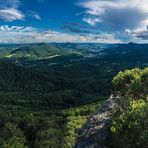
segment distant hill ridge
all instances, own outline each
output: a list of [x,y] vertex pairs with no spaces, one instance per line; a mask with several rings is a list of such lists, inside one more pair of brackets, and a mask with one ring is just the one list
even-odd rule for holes
[[6,56],[9,57],[15,57],[19,58],[23,57],[32,58],[43,58],[48,57],[50,58],[52,56],[57,56],[66,55],[70,54],[70,51],[66,49],[58,47],[56,47],[53,45],[45,43],[36,43],[38,44],[33,44],[27,45],[20,47],[17,49],[11,52],[10,55]]

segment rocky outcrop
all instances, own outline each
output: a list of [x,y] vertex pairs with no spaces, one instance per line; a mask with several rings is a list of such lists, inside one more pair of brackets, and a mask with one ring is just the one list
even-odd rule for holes
[[111,111],[114,107],[115,108],[116,105],[114,100],[112,96],[103,104],[103,106],[96,111],[90,118],[86,124],[80,129],[78,133],[78,137],[76,145],[75,144],[74,148],[105,148],[107,147],[106,144],[108,141],[109,129],[109,125],[111,118],[110,119]]

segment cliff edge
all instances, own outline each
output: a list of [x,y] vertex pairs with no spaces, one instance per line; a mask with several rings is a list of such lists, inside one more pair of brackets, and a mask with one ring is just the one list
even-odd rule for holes
[[90,118],[87,122],[78,132],[78,137],[76,145],[75,144],[74,148],[107,148],[106,143],[108,143],[109,128],[109,124],[111,119],[110,114],[111,116],[111,112],[115,107],[116,105],[114,100],[112,95],[102,106],[102,107],[97,110]]

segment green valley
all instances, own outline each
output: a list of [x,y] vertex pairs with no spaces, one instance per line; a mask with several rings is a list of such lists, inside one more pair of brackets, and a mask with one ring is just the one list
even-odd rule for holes
[[[112,92],[112,79],[120,70],[131,69],[137,67],[143,68],[147,66],[148,62],[147,56],[148,54],[148,44],[136,44],[132,43],[126,44],[94,44],[53,43],[51,44],[41,43],[36,44],[18,45],[0,45],[0,126],[1,133],[0,140],[0,147],[9,148],[47,148],[51,147],[56,148],[60,147],[67,148],[73,147],[76,142],[78,129],[82,127],[88,119],[101,105],[109,97]],[[124,88],[124,80],[122,84],[118,84],[118,76],[113,89],[116,90]],[[140,94],[137,85],[139,85],[138,80],[132,85],[136,85],[137,89],[132,91]],[[141,87],[147,95],[147,84]],[[112,127],[112,131],[117,130],[118,122]],[[143,80],[147,82],[147,78]],[[126,77],[132,77],[131,75]]]

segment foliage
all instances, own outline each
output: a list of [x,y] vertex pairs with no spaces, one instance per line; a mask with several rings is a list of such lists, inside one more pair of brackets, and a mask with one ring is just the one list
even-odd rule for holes
[[148,122],[148,103],[142,100],[138,100],[140,101],[132,101],[129,107],[129,109],[124,112],[117,118],[115,117],[113,121],[112,120],[112,125],[111,130],[113,133],[114,147],[127,148],[136,148],[143,147],[143,148],[148,146],[148,141],[147,143],[148,135],[148,126],[147,128]]
[[79,107],[71,108],[63,110],[41,110],[43,109],[37,110],[29,109],[25,108],[12,105],[9,106],[9,111],[7,104],[6,106],[2,105],[0,108],[0,147],[13,148],[56,148],[60,147],[65,148],[70,148],[75,144],[77,136],[77,130],[82,127],[88,118],[101,104],[101,102],[91,103],[93,104],[84,105]]
[[111,125],[112,137],[111,145],[115,148],[131,148],[148,147],[148,141],[147,143],[148,135],[148,105],[148,99],[147,101],[148,93],[148,84],[147,86],[148,80],[148,68],[143,69],[145,70],[137,69],[138,68],[131,70],[127,70],[124,72],[120,72],[113,80],[113,85],[114,95],[118,95],[118,99],[116,99],[118,102],[119,106],[113,113],[112,117],[113,117]]
[[142,99],[146,98],[146,96],[148,92],[148,68],[143,69],[145,70],[141,70],[138,68],[136,68],[132,70],[127,70],[123,72],[119,72],[119,73],[113,80],[113,89],[114,93],[118,94],[118,92],[120,96],[131,95],[135,98],[144,98]]
[[27,69],[17,66],[8,63],[0,62],[0,100],[1,104],[16,105],[25,107],[38,108],[44,108],[61,109],[79,106],[80,105],[93,102],[100,98],[106,97],[109,90],[109,81],[100,86],[99,86],[98,82],[103,83],[101,78],[95,81],[96,77],[88,78],[87,72],[81,72],[75,76],[72,73],[77,70],[75,68],[70,70],[71,69],[54,70],[52,69],[48,72],[42,71],[38,71]]
[[26,140],[23,132],[20,128],[17,127],[17,125],[11,122],[5,122],[3,127],[1,127],[0,132],[1,132],[0,139],[0,146],[4,148],[27,148],[26,144]]

